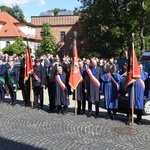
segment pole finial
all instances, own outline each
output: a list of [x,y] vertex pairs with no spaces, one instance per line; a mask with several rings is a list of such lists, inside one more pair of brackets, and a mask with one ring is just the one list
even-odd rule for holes
[[74,31],[73,33],[74,35],[75,40],[77,36],[77,31]]
[[135,33],[133,31],[132,36],[132,38],[131,39],[133,43],[135,39]]

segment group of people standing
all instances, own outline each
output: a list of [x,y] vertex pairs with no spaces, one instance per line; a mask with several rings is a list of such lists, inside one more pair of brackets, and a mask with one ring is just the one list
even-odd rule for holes
[[[82,81],[78,85],[76,89],[77,91],[77,115],[85,114],[86,102],[87,100],[88,104],[88,112],[87,116],[90,117],[93,115],[92,104],[95,104],[95,112],[94,116],[96,119],[99,115],[99,107],[100,95],[103,94],[104,96],[104,103],[108,113],[107,119],[115,120],[118,107],[118,98],[120,93],[122,76],[118,72],[118,67],[116,63],[112,57],[109,61],[104,60],[100,61],[94,57],[90,59],[79,59],[79,64],[80,72],[82,77]],[[34,103],[33,107],[36,108],[43,109],[43,100],[44,102],[43,88],[48,89],[49,103],[49,112],[56,112],[59,114],[66,114],[68,110],[69,100],[69,95],[73,94],[75,98],[75,93],[71,88],[69,84],[69,78],[70,72],[71,62],[69,57],[64,57],[61,62],[58,56],[54,57],[51,55],[44,55],[39,58],[33,59],[33,72],[30,74],[30,78],[32,78],[33,91],[34,95]],[[15,88],[18,82],[22,93],[25,106],[30,106],[30,84],[31,80],[28,79],[24,84],[24,78],[25,56],[21,60],[21,66],[19,70],[19,75],[17,69],[14,65],[14,59],[9,59],[9,68],[4,67],[5,69],[4,77],[2,73],[2,68],[3,64],[0,59],[0,91],[2,91],[3,85],[4,84],[1,78],[5,78],[5,74],[7,77],[7,83],[9,91],[12,101],[12,105],[15,105],[16,101],[16,93]],[[133,83],[135,87],[135,98],[134,102],[135,106],[135,109],[139,110],[137,114],[137,121],[140,125],[142,114],[141,112],[144,106],[144,98],[145,94],[144,83],[148,78],[148,74],[142,70],[142,64],[140,64],[138,69],[141,69],[141,78]],[[129,105],[128,122],[132,121],[131,120],[130,113],[130,107]],[[4,99],[4,94],[1,93],[1,98]]]

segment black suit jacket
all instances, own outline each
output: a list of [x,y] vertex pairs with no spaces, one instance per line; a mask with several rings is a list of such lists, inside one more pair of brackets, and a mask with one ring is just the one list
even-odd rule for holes
[[[9,74],[9,71],[10,67],[7,71],[7,84],[11,85],[16,84],[17,84],[19,78],[18,75],[19,77],[19,72],[17,67],[15,65],[11,70]],[[13,82],[11,81],[13,80]],[[12,77],[12,80],[11,79]]]

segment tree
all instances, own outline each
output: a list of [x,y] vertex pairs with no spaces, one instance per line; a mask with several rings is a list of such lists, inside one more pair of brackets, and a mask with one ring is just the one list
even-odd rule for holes
[[55,53],[56,47],[54,36],[52,34],[50,29],[50,25],[48,23],[44,23],[42,28],[41,33],[43,34],[42,36],[43,38],[40,44],[40,51],[37,51],[37,55],[41,55],[50,53],[53,54]]
[[15,42],[9,45],[2,49],[2,50],[4,54],[7,53],[9,55],[17,54],[19,56],[22,54],[24,54],[26,50],[26,46],[24,42],[23,43],[23,38],[21,37],[17,37],[15,40]]
[[25,17],[22,10],[20,8],[16,3],[15,5],[13,5],[12,9],[14,13],[14,16],[12,17],[14,17],[20,22],[26,22]]
[[4,6],[0,6],[1,11],[4,11],[8,13],[15,18],[20,22],[26,22],[25,17],[22,10],[20,8],[17,4],[13,5],[12,7],[13,8],[9,7],[2,5]]
[[1,7],[0,5],[0,9],[1,11],[9,13],[11,16],[14,16],[14,13],[11,7],[9,7],[2,5]]
[[49,12],[53,12],[55,17],[56,16],[57,16],[60,11],[68,11],[65,9],[56,8],[54,9],[46,11]]
[[[149,0],[100,0],[102,1],[94,0],[80,0],[82,4],[80,8],[81,14],[80,22],[83,30],[83,37],[87,37],[90,45],[92,49],[94,46],[94,51],[100,51],[102,56],[104,57],[117,56],[121,53],[127,51],[129,46],[130,40],[133,31],[135,34],[135,46],[138,53],[139,53],[140,49],[144,49],[144,35],[145,37],[149,36],[150,31],[149,30],[148,25],[149,27],[149,20],[148,14],[150,14],[150,4]],[[106,47],[105,51],[100,49],[100,45],[102,42],[106,42]],[[145,2],[145,7],[143,7],[143,2]],[[140,37],[142,42],[139,41]]]

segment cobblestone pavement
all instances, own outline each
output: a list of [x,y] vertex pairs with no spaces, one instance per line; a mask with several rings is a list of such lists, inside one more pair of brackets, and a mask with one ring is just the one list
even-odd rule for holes
[[50,113],[46,112],[48,102],[49,101],[45,100],[45,105],[44,110],[39,110],[21,106],[23,104],[20,92],[18,92],[19,96],[18,97],[17,105],[13,106],[9,105],[10,100],[6,98],[6,103],[0,105],[0,150],[48,150],[111,150],[150,150],[150,121],[149,117],[144,117],[142,121],[142,125],[135,125],[129,128],[136,130],[138,134],[132,135],[125,135],[115,132],[116,127],[129,127],[125,125],[126,118],[124,114],[118,114],[117,118],[118,119],[114,121],[105,119],[106,115],[106,111],[100,107],[100,113],[99,118],[95,119],[94,117],[89,118],[85,115],[76,116],[73,112],[74,111],[72,102],[67,115],[58,115],[55,113]]

